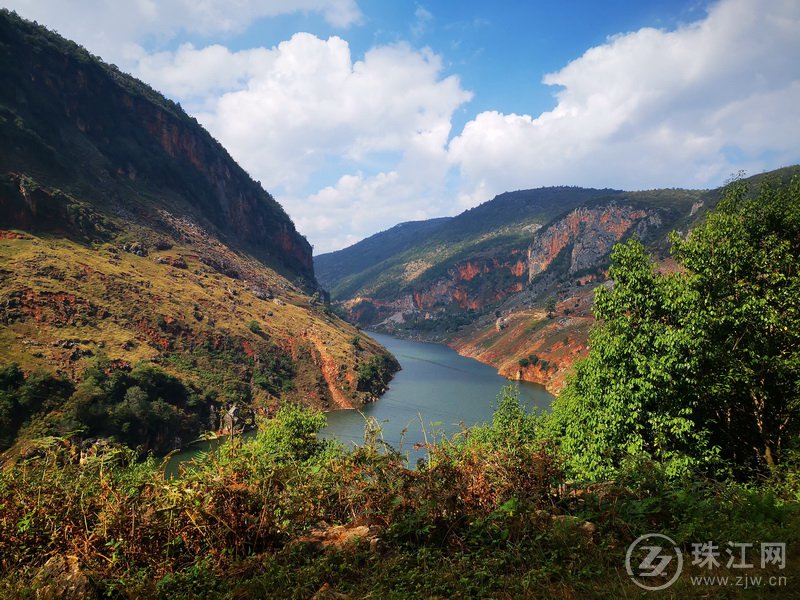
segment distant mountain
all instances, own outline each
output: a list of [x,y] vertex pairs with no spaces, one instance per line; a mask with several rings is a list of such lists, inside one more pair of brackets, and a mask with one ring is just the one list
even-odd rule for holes
[[[0,370],[17,362],[21,375],[13,369],[0,373],[0,429],[58,433],[77,428],[89,435],[116,435],[161,450],[170,449],[176,436],[187,440],[219,422],[229,409],[245,421],[290,399],[322,408],[359,406],[379,393],[395,363],[380,346],[331,313],[314,278],[311,247],[278,203],[254,181],[200,125],[172,101],[58,35],[4,10],[0,11],[0,253]],[[20,377],[34,376],[42,369],[76,391],[56,403],[19,401]],[[148,421],[159,419],[165,424],[156,435]],[[146,366],[160,369],[154,377]],[[0,439],[14,439],[6,430]]]
[[395,255],[402,253],[418,245],[421,240],[434,233],[449,221],[451,217],[442,217],[421,221],[414,221],[401,223],[385,231],[378,233],[342,250],[314,257],[314,268],[317,279],[324,288],[329,289],[335,286],[339,281],[356,274]]
[[315,257],[315,262],[325,273],[323,279],[333,299],[339,301],[365,296],[383,300],[393,299],[402,294],[418,290],[427,283],[433,282],[463,259],[480,255],[496,257],[519,252],[532,232],[557,214],[590,199],[618,194],[617,190],[602,190],[562,187],[554,187],[506,193],[448,220],[437,219],[415,223],[406,230],[403,244],[394,243],[398,232],[394,228],[368,238],[370,248],[386,248],[391,251],[374,255],[372,260],[365,260],[357,250],[366,248],[357,244],[343,250]]
[[[655,255],[664,258],[668,253],[667,233],[673,230],[686,231],[716,204],[721,191],[668,189],[634,192],[558,187],[506,193],[440,224],[435,222],[425,231],[423,221],[414,227],[425,234],[410,235],[392,256],[379,255],[369,267],[354,261],[356,246],[315,258],[316,263],[324,262],[333,299],[353,323],[395,334],[447,342],[460,352],[496,366],[506,377],[540,382],[557,392],[574,359],[586,352],[594,286],[606,283],[610,252],[615,244],[635,235],[648,244]],[[798,169],[790,168],[751,178],[754,188],[766,177],[787,178]],[[392,229],[369,238],[371,246],[380,248]]]

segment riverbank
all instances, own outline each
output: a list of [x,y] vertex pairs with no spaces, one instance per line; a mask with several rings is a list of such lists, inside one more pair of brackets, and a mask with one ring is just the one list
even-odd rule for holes
[[[326,413],[327,425],[320,432],[322,439],[337,439],[347,447],[364,444],[366,423],[379,424],[381,438],[408,459],[408,464],[413,465],[420,459],[427,458],[426,444],[435,439],[456,434],[467,427],[490,422],[500,394],[509,384],[518,390],[520,401],[526,409],[541,411],[549,407],[552,397],[542,386],[528,383],[512,383],[497,374],[493,368],[475,360],[461,356],[453,350],[441,344],[406,340],[378,333],[367,332],[379,343],[395,356],[401,367],[395,374],[383,396],[357,410],[335,410]],[[218,443],[211,443],[175,454],[170,460],[167,473],[175,475],[179,464],[210,448],[218,447]]]

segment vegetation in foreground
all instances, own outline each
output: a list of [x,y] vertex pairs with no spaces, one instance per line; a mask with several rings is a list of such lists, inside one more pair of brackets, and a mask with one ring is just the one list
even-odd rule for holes
[[[409,471],[401,456],[381,444],[377,428],[368,427],[364,446],[353,451],[315,437],[325,418],[304,408],[285,407],[250,441],[234,440],[188,466],[181,478],[167,479],[157,461],[137,462],[129,451],[117,446],[99,447],[84,456],[66,440],[50,438],[0,475],[0,554],[3,573],[0,595],[12,597],[63,596],[71,585],[81,596],[134,597],[321,597],[568,597],[636,595],[638,590],[624,574],[625,547],[639,535],[654,531],[668,532],[681,546],[704,540],[754,542],[780,540],[791,546],[800,542],[800,484],[792,468],[779,469],[770,480],[757,483],[718,482],[698,476],[672,479],[660,464],[644,459],[625,462],[614,480],[599,485],[568,483],[555,445],[537,437],[540,419],[523,411],[512,394],[502,398],[492,423],[430,446],[430,460]],[[687,579],[674,586],[679,597],[692,593]],[[791,560],[781,576],[796,577]]]
[[[637,537],[656,531],[670,536],[684,551],[684,574],[664,593],[672,597],[787,597],[798,576],[797,549],[800,542],[800,482],[797,451],[800,380],[798,359],[800,180],[779,188],[764,187],[756,199],[734,184],[714,215],[685,239],[673,240],[680,269],[670,276],[656,271],[636,241],[618,247],[614,255],[614,289],[597,295],[596,310],[602,321],[594,332],[592,350],[549,415],[528,414],[507,390],[491,423],[429,444],[429,459],[409,470],[402,456],[382,442],[377,424],[367,423],[364,445],[351,451],[317,437],[325,416],[300,407],[284,406],[250,442],[234,440],[191,464],[180,479],[167,479],[157,461],[137,462],[132,452],[110,444],[83,449],[62,438],[43,439],[1,472],[0,484],[0,594],[15,597],[105,596],[110,597],[387,597],[634,597],[644,595],[625,571],[626,550]],[[784,543],[785,566],[755,564],[747,573],[731,570],[724,550],[728,544]],[[716,544],[716,572],[693,560],[696,544]],[[692,576],[730,575],[731,583],[693,583]],[[762,577],[762,585],[746,589],[734,582],[739,575]]]

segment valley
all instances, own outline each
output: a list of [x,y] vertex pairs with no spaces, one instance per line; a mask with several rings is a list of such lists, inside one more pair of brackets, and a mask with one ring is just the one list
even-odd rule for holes
[[[353,323],[403,337],[444,342],[463,354],[494,366],[505,378],[539,383],[556,395],[563,387],[574,362],[587,354],[589,332],[595,321],[591,310],[595,287],[608,284],[609,257],[614,245],[636,236],[650,248],[663,270],[674,268],[668,254],[670,231],[686,233],[717,204],[722,190],[667,189],[631,192],[563,187],[508,192],[455,217],[400,224],[346,249],[314,257],[319,280],[329,287],[334,305]],[[767,177],[787,181],[799,170],[795,166],[749,179],[754,187]]]
[[334,2],[129,2],[55,3],[6,0],[24,14],[0,10],[0,598],[414,599],[419,598],[635,598],[654,590],[673,598],[788,597],[800,574],[800,171],[796,144],[800,10],[790,4],[724,0],[690,6],[580,3],[563,6]]

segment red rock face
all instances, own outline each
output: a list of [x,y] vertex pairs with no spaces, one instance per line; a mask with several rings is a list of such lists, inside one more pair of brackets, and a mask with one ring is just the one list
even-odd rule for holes
[[597,280],[601,273],[593,272],[586,274],[587,269],[600,269],[615,244],[633,232],[643,235],[650,229],[661,225],[661,219],[657,212],[611,203],[589,208],[579,208],[535,234],[527,251],[517,248],[504,250],[502,256],[485,256],[460,261],[452,266],[446,275],[434,281],[415,286],[401,298],[360,298],[349,303],[351,319],[364,323],[378,323],[391,316],[413,311],[431,314],[456,307],[462,310],[479,310],[502,302],[511,295],[520,292],[538,275],[549,269],[555,260],[566,251],[566,269],[571,274],[577,273],[582,284],[587,284]]
[[[307,275],[313,271],[312,250],[306,239],[299,235],[293,224],[285,214],[276,214],[269,218],[268,196],[255,184],[231,161],[222,160],[220,156],[221,151],[228,158],[222,149],[211,142],[205,131],[188,127],[170,114],[160,110],[145,110],[143,116],[148,132],[157,140],[164,152],[174,159],[187,161],[208,180],[209,185],[216,193],[218,206],[224,215],[226,223],[235,233],[237,237],[249,242],[279,249],[286,263],[298,265]],[[131,101],[125,101],[122,105],[129,105]]]
[[[513,280],[524,277],[527,270],[527,262],[521,259],[493,257],[479,260],[470,260],[458,263],[451,269],[447,277],[439,280],[413,293],[416,309],[429,310],[449,304],[455,304],[466,310],[476,310],[503,300],[508,295],[522,290],[524,286],[522,281]],[[498,271],[507,271],[507,283],[499,285],[482,285],[481,278]],[[520,253],[518,249],[510,253],[512,257]]]
[[633,229],[643,233],[647,228],[660,225],[660,217],[654,212],[613,204],[595,208],[580,208],[573,211],[563,219],[536,234],[528,252],[528,266],[529,282],[545,271],[562,252],[569,251],[569,272],[573,273],[597,264],[599,260],[609,253],[614,245]]
[[6,230],[0,230],[0,239],[29,239],[29,237],[25,234],[18,232]]
[[472,262],[467,262],[467,263],[455,266],[455,277],[457,280],[468,281],[472,280],[476,276],[485,272],[485,266],[484,268]]
[[[356,322],[367,323],[379,323],[393,314],[415,312],[436,313],[454,305],[463,310],[478,310],[501,301],[511,294],[524,290],[527,267],[526,259],[517,256],[523,253],[516,248],[509,256],[485,258],[463,261],[454,265],[444,277],[423,285],[413,287],[407,294],[395,299],[368,298],[360,297],[347,302],[349,317]],[[498,286],[494,281],[488,282],[483,278],[498,271],[504,271],[506,276],[498,278],[505,283]]]

